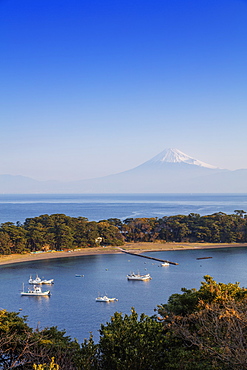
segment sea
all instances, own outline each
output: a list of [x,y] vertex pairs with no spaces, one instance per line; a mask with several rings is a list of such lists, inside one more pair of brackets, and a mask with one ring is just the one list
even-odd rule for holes
[[222,212],[230,214],[239,209],[247,211],[247,194],[56,194],[49,194],[11,195],[0,194],[0,223],[7,222],[24,222],[26,218],[32,218],[40,215],[60,213],[73,217],[86,217],[90,221],[97,221],[110,218],[118,218],[122,220],[129,218],[148,217],[159,217],[168,216],[181,214],[186,215],[190,213],[197,213],[201,215],[207,215],[218,212]]
[[[56,326],[60,330],[65,330],[67,335],[81,343],[92,334],[95,341],[99,340],[101,325],[109,322],[115,311],[130,315],[132,306],[140,314],[154,315],[158,305],[166,303],[171,294],[181,292],[181,288],[199,288],[204,276],[210,274],[217,282],[240,282],[240,286],[247,286],[247,249],[243,247],[231,248],[180,250],[157,252],[145,252],[146,255],[179,263],[176,265],[163,266],[157,261],[124,254],[116,254],[73,257],[73,251],[70,258],[50,259],[33,262],[25,262],[0,266],[0,308],[16,312],[21,316],[27,316],[27,322],[32,327],[42,329],[46,327]],[[62,213],[72,217],[86,217],[91,221],[112,218],[126,219],[132,217],[159,217],[181,214],[197,213],[203,215],[222,212],[232,215],[236,209],[247,211],[247,194],[122,194],[40,195],[0,195],[0,223],[9,222],[24,222],[26,218],[34,217],[44,214]],[[50,287],[51,297],[33,297],[21,296],[20,292],[28,287],[28,280],[30,276],[34,277],[38,274],[41,278],[54,279],[54,284]],[[152,279],[148,281],[127,281],[126,274],[131,272],[150,273]],[[100,295],[118,298],[118,301],[107,303],[94,300]],[[196,258],[212,257],[205,259]]]

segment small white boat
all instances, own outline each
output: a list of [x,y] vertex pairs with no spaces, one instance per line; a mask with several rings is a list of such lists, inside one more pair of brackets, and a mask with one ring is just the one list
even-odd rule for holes
[[165,263],[161,263],[161,266],[167,266],[171,265],[167,262],[163,262]]
[[44,279],[46,280],[42,280],[42,284],[54,284],[54,279],[50,279],[48,280]]
[[146,274],[142,275],[138,273],[139,274],[136,274],[133,272],[129,274],[128,273],[127,278],[128,280],[132,280],[145,281],[152,279],[150,275],[151,274]]
[[46,284],[52,284],[54,283],[54,279],[45,280],[47,279],[42,280],[37,274],[35,280],[34,278],[33,280],[31,275],[28,282],[29,282],[29,284],[37,285]]
[[39,286],[35,286],[34,284],[33,289],[30,288],[29,287],[27,292],[24,291],[24,285],[23,287],[23,291],[21,293],[22,296],[49,296],[51,295],[50,291],[45,291],[43,292]]
[[116,298],[110,298],[106,296],[100,296],[96,298],[96,302],[109,302],[118,301],[118,299]]

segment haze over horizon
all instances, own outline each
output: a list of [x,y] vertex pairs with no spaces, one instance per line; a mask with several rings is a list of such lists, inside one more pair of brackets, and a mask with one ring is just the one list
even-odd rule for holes
[[247,168],[247,147],[244,142],[247,135],[247,0],[200,0],[188,0],[158,1],[142,0],[119,2],[114,1],[42,0],[20,2],[3,0],[0,4],[0,30],[1,44],[0,73],[1,119],[0,174],[20,175],[39,180],[73,181],[105,176],[135,168],[169,147],[177,148],[192,157],[220,168],[232,170]]

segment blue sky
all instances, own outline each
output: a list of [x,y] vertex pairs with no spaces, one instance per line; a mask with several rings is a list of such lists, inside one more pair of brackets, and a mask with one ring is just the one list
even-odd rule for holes
[[202,161],[224,168],[232,169],[247,168],[247,1],[241,0],[103,0],[0,0],[0,107],[1,117],[0,174],[19,174],[41,180],[53,179],[72,180],[102,176],[123,171],[139,165],[169,147],[176,148]]

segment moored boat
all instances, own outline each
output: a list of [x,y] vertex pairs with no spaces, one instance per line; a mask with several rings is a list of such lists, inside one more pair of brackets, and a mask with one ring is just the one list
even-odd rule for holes
[[50,296],[51,294],[49,290],[43,292],[39,286],[34,285],[32,289],[30,288],[27,289],[29,290],[25,292],[24,289],[24,285],[23,287],[23,291],[21,293],[22,296]]
[[161,263],[161,266],[169,266],[169,263],[167,262],[163,262],[165,263]]
[[127,275],[127,277],[128,280],[133,280],[146,281],[152,279],[150,275],[151,274],[146,274],[142,275],[139,273],[136,274],[133,272]]
[[37,274],[35,279],[31,278],[33,277],[31,275],[28,281],[30,285],[31,284],[36,285],[47,284],[52,284],[54,283],[54,279],[50,279],[48,280],[46,279],[42,280]]
[[48,280],[44,279],[43,281],[42,279],[42,284],[54,284],[54,279],[50,279]]
[[96,302],[109,302],[118,301],[118,299],[116,298],[110,298],[106,296],[100,296],[96,298]]

